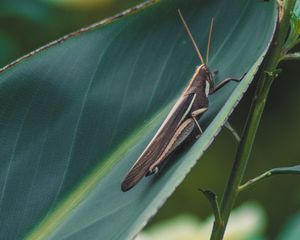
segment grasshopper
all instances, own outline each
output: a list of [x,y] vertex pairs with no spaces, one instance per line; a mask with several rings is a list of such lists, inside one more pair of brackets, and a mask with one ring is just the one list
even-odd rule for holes
[[157,173],[162,165],[168,158],[185,140],[191,136],[195,129],[198,131],[198,137],[204,132],[198,122],[200,118],[208,109],[208,95],[212,94],[221,88],[230,81],[239,81],[245,76],[243,75],[241,79],[231,78],[227,78],[225,79],[215,86],[213,79],[214,74],[208,67],[210,45],[214,19],[211,21],[206,54],[206,62],[205,64],[199,49],[193,36],[180,10],[178,10],[179,15],[185,29],[194,47],[201,62],[201,65],[196,67],[195,72],[188,85],[183,92],[155,135],[142,153],[121,184],[121,189],[124,193],[135,186],[144,176],[148,176]]

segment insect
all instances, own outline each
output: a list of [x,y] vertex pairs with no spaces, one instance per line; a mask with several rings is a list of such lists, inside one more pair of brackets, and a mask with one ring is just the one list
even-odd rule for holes
[[166,118],[157,132],[131,169],[121,184],[121,189],[124,193],[135,186],[144,176],[148,176],[158,172],[161,166],[176,149],[196,130],[199,136],[203,133],[202,129],[198,122],[199,118],[208,110],[208,95],[214,93],[221,88],[227,83],[231,81],[240,81],[243,77],[239,79],[233,78],[227,78],[225,79],[215,86],[213,80],[214,73],[208,68],[209,58],[209,52],[213,26],[214,19],[211,21],[206,54],[206,63],[205,63],[195,40],[180,10],[178,10],[179,15],[185,29],[194,47],[201,62],[201,66],[197,66],[194,74],[189,83]]

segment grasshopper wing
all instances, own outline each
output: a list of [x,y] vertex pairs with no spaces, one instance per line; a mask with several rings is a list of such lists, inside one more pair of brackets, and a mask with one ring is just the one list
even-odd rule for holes
[[192,106],[196,96],[196,94],[192,93],[190,94],[181,96],[170,112],[161,126],[157,132],[143,152],[140,156],[127,175],[122,183],[121,188],[123,192],[127,191],[137,184],[149,171],[149,167],[156,161],[165,150],[171,140],[174,136],[178,127],[186,118],[190,112]]

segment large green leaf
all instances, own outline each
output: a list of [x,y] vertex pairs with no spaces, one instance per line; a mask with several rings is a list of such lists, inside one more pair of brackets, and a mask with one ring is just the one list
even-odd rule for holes
[[[229,0],[200,1],[196,0],[165,0],[100,27],[85,30],[61,44],[53,44],[49,47],[4,70],[0,76],[0,125],[1,156],[0,191],[1,236],[5,239],[19,239],[25,236],[32,239],[130,239],[135,235],[175,189],[212,141],[247,88],[264,56],[274,31],[277,13],[274,2]],[[216,81],[229,76],[240,76],[244,73],[249,72],[242,82],[229,84],[210,98],[210,109],[200,121],[205,131],[199,140],[172,159],[173,163],[156,176],[146,178],[133,189],[126,193],[121,192],[120,185],[122,179],[157,129],[192,75],[199,61],[179,21],[177,8],[181,8],[204,54],[210,19],[215,16],[215,21],[210,62],[211,68],[220,70]]]

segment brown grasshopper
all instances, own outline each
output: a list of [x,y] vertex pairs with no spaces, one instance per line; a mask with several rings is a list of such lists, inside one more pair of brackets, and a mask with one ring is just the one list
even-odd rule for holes
[[195,128],[198,129],[200,136],[203,132],[198,122],[199,118],[208,110],[208,95],[214,93],[230,81],[240,81],[243,77],[239,79],[233,78],[226,78],[214,87],[213,74],[208,67],[209,52],[213,25],[213,17],[211,22],[208,40],[206,58],[206,62],[205,64],[199,49],[185,20],[180,10],[178,10],[180,18],[189,36],[202,64],[197,66],[194,74],[189,83],[166,118],[157,132],[124,179],[121,185],[121,190],[125,192],[133,187],[144,177],[158,172],[161,166],[168,158],[187,138],[191,136]]

